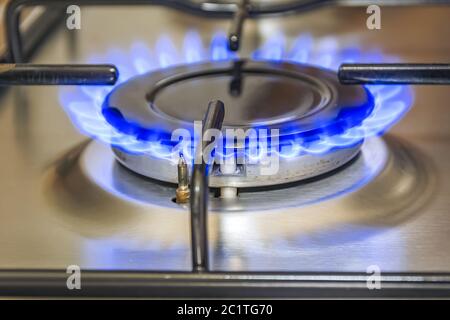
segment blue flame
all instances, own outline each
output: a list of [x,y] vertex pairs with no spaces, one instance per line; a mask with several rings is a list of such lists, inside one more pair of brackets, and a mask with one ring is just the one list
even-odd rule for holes
[[[281,143],[275,152],[284,158],[291,158],[303,154],[322,154],[334,149],[350,147],[362,142],[367,137],[383,134],[409,110],[413,101],[412,91],[407,86],[395,85],[376,85],[365,87],[374,98],[374,108],[364,119],[342,132],[330,132],[323,130],[315,135],[314,139],[292,136]],[[203,44],[197,31],[188,31],[185,37],[182,50],[178,50],[169,36],[164,35],[159,38],[153,50],[143,42],[135,42],[127,52],[114,47],[103,56],[92,56],[87,62],[92,63],[114,63],[120,71],[118,85],[134,76],[154,70],[168,67],[179,64],[237,59],[237,54],[228,50],[226,35],[222,32],[215,33],[208,49]],[[82,86],[69,89],[64,87],[60,92],[60,100],[76,127],[84,134],[130,153],[143,153],[162,158],[174,159],[172,146],[159,136],[145,137],[117,130],[115,126],[108,122],[102,112],[102,105],[105,98],[112,88],[100,86]],[[270,37],[264,45],[253,52],[252,58],[256,60],[287,61],[294,63],[310,64],[334,70],[342,63],[356,62],[363,63],[398,62],[396,58],[385,55],[379,51],[364,52],[357,47],[340,48],[336,38],[328,37],[316,40],[309,34],[302,34],[294,41],[291,49],[287,50],[286,39],[281,35]],[[185,150],[185,156],[192,158],[192,150]],[[251,156],[258,158],[259,154]]]

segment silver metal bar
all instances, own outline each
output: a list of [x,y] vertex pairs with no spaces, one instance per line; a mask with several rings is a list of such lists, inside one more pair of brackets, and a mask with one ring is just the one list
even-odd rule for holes
[[118,78],[118,69],[113,65],[104,64],[98,65],[73,64],[51,65],[27,64],[0,64],[0,85],[111,85],[115,84]]
[[337,0],[336,3],[342,6],[366,6],[375,4],[381,6],[400,6],[421,5],[446,5],[450,4],[450,1],[446,0],[380,0],[376,1],[370,0]]
[[235,51],[239,50],[242,33],[244,22],[248,15],[248,9],[250,8],[249,4],[249,0],[241,0],[241,2],[236,10],[228,37],[228,45],[230,50]]
[[339,67],[338,78],[342,84],[406,84],[429,85],[450,85],[450,64],[409,64],[406,63],[402,64],[344,64]]
[[[201,148],[201,163],[194,165],[191,182],[191,193],[190,197],[191,215],[191,238],[193,266],[193,271],[202,272],[208,270],[208,246],[207,223],[208,200],[209,186],[208,172],[207,165],[204,160],[203,151],[210,144],[202,140],[197,148]],[[221,129],[224,117],[224,103],[218,100],[209,102],[207,111],[203,120],[203,130],[202,137],[205,132],[210,129]]]
[[279,274],[250,272],[244,273],[218,273],[198,274],[187,272],[107,272],[83,271],[83,279],[82,290],[68,290],[66,285],[67,275],[66,270],[0,270],[0,296],[71,297],[144,297],[193,298],[197,297],[210,298],[210,296],[228,298],[309,298],[313,297],[328,298],[357,298],[366,297],[370,298],[405,297],[415,298],[434,297],[450,297],[450,274],[383,274],[380,279],[383,284],[382,290],[367,290],[367,274],[353,273],[284,273]]

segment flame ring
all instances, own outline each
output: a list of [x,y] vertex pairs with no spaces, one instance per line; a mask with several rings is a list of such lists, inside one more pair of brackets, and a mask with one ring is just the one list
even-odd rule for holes
[[[396,85],[392,86],[382,85],[366,87],[374,97],[374,107],[372,113],[359,125],[353,127],[339,134],[331,135],[324,134],[319,136],[315,143],[306,144],[300,139],[293,139],[288,143],[292,146],[280,151],[280,157],[291,157],[301,154],[322,154],[337,148],[345,148],[353,145],[368,137],[382,134],[400,119],[410,108],[413,98],[411,90],[406,86]],[[105,98],[112,88],[106,87],[79,87],[71,91],[64,89],[60,92],[60,101],[76,126],[83,133],[107,144],[116,146],[130,153],[136,154],[145,153],[161,158],[172,159],[172,151],[159,141],[143,141],[133,136],[119,131],[108,123],[102,113],[102,105]],[[94,57],[88,62],[97,63],[106,62],[113,63],[120,69],[119,83],[127,80],[133,76],[154,70],[182,63],[192,63],[207,60],[217,61],[235,59],[235,55],[227,50],[226,37],[221,32],[212,39],[210,53],[206,53],[196,32],[189,32],[186,37],[184,49],[184,59],[180,57],[179,53],[168,37],[163,36],[156,45],[157,59],[151,57],[150,49],[144,44],[138,42],[132,46],[130,55],[114,48],[105,57]],[[341,62],[370,62],[377,63],[393,60],[379,52],[362,52],[356,48],[348,48],[340,49],[334,39],[326,38],[315,42],[310,35],[301,35],[294,44],[293,49],[286,53],[283,38],[278,36],[269,39],[265,45],[254,52],[253,59],[260,60],[279,61],[284,60],[296,63],[305,63],[335,70]]]

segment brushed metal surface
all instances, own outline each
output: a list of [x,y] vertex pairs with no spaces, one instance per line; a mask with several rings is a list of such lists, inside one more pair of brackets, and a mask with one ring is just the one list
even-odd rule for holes
[[[230,270],[364,272],[369,265],[378,265],[383,272],[450,272],[450,203],[448,192],[450,185],[449,159],[450,155],[450,115],[447,111],[450,91],[447,87],[417,87],[414,108],[388,135],[394,160],[374,181],[360,189],[330,200],[298,208],[250,212],[213,213],[210,220],[211,270]],[[124,200],[85,180],[85,176],[73,169],[85,138],[77,132],[58,102],[58,89],[47,87],[17,88],[8,89],[0,98],[0,144],[2,148],[0,162],[0,269],[63,269],[75,263],[84,269],[101,270],[190,270],[190,261],[188,216],[185,211]],[[283,29],[289,40],[301,31],[312,31],[315,36],[334,35],[343,40],[359,38],[366,47],[380,47],[389,53],[401,55],[404,60],[419,62],[448,60],[450,52],[448,23],[444,17],[450,13],[448,8],[426,9],[383,9],[383,29],[378,32],[365,30],[365,8],[357,9],[328,9],[298,17],[275,19],[246,25],[244,51],[248,51],[259,43],[262,35]],[[143,39],[154,44],[161,31],[172,35],[177,43],[181,43],[184,31],[196,24],[206,40],[215,27],[228,27],[227,21],[197,20],[162,9],[84,9],[82,29],[70,37],[62,30],[44,47],[34,62],[47,63],[82,61],[92,52],[104,52],[113,42],[119,47],[129,48],[133,39]],[[428,21],[417,26],[408,22],[418,20]],[[63,184],[56,177],[67,177]]]
[[[269,168],[269,164],[244,164],[240,174],[223,174],[220,172],[212,171],[209,184],[212,187],[255,187],[270,186],[303,180],[315,177],[332,171],[344,165],[350,161],[358,154],[361,144],[349,148],[339,149],[321,156],[315,155],[300,155],[294,158],[285,158],[279,157],[276,164],[279,168],[275,174],[268,175],[264,175],[264,166]],[[115,158],[126,167],[139,174],[161,181],[172,183],[177,183],[177,175],[175,161],[171,159],[162,159],[148,154],[140,155],[135,155],[124,152],[118,149],[114,149]]]

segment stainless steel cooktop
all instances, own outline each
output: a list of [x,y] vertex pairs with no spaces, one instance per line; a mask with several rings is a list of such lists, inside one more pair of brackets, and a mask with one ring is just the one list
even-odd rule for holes
[[[256,271],[266,273],[292,272],[298,275],[312,274],[336,281],[349,274],[365,275],[368,266],[377,265],[383,274],[435,274],[445,280],[450,270],[450,200],[448,193],[450,186],[450,116],[447,111],[450,91],[446,86],[413,87],[415,98],[412,110],[382,138],[372,138],[367,144],[376,145],[374,154],[363,154],[329,179],[277,191],[288,199],[285,205],[278,202],[276,190],[261,199],[260,206],[223,210],[212,200],[209,218],[210,268],[212,273]],[[63,274],[69,265],[77,265],[87,271],[191,271],[189,215],[188,210],[165,200],[149,202],[153,182],[133,174],[113,160],[112,151],[103,145],[92,151],[97,142],[91,142],[78,132],[58,102],[58,87],[14,87],[3,90],[0,100],[0,270],[11,272],[27,271],[27,278],[48,270]],[[383,8],[383,27],[379,32],[365,29],[364,8],[327,8],[302,15],[249,21],[246,27],[243,51],[248,53],[261,43],[268,33],[281,32],[290,40],[302,32],[310,32],[317,37],[331,36],[340,41],[360,43],[364,48],[379,48],[388,53],[397,55],[406,61],[422,62],[447,61],[450,55],[449,7],[424,8]],[[37,63],[84,62],[91,53],[107,51],[111,46],[129,48],[132,41],[138,39],[153,45],[161,33],[168,33],[180,46],[186,30],[195,26],[207,43],[215,29],[226,29],[228,21],[196,18],[162,8],[83,8],[81,30],[69,31],[62,27],[46,41],[32,62]],[[358,174],[354,166],[376,161],[377,156],[382,158],[370,179],[345,193],[327,198],[318,193],[331,184],[337,188],[351,188],[345,184]],[[107,155],[111,161],[103,162]]]

